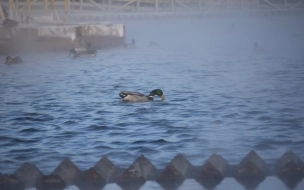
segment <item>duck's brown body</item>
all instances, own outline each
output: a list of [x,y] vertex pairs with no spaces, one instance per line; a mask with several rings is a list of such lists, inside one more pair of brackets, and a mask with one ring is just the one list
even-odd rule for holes
[[13,58],[9,56],[7,56],[6,61],[7,64],[16,64],[24,62],[23,61],[19,56],[18,56],[14,58]]
[[120,97],[125,101],[136,102],[152,100],[154,99],[154,95],[157,95],[161,97],[163,101],[164,99],[165,101],[165,96],[164,98],[163,93],[160,89],[156,89],[152,91],[151,91],[149,95],[147,96],[141,93],[137,92],[125,91],[121,91],[119,94]]

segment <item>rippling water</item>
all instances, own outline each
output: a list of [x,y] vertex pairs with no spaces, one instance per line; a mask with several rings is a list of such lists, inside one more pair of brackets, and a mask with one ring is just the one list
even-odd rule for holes
[[[68,157],[82,169],[86,169],[94,165],[105,154],[118,166],[127,167],[142,153],[160,169],[178,153],[182,153],[195,165],[200,165],[213,153],[219,153],[232,164],[237,164],[252,148],[268,162],[273,162],[287,150],[292,150],[303,159],[304,155],[304,32],[303,18],[287,17],[261,18],[249,17],[245,19],[221,19],[149,20],[125,21],[127,40],[136,39],[137,47],[132,49],[116,49],[100,50],[97,57],[93,58],[72,60],[67,57],[68,52],[53,54],[20,54],[25,62],[17,65],[0,64],[0,171],[12,173],[24,162],[31,162],[46,173],[52,172],[64,157]],[[121,90],[137,91],[147,94],[156,87],[163,90],[166,100],[137,103],[122,102],[118,95]],[[255,53],[252,48],[255,41],[265,49],[265,53]],[[149,47],[149,41],[159,42],[160,47]],[[4,61],[3,55],[0,59]]]

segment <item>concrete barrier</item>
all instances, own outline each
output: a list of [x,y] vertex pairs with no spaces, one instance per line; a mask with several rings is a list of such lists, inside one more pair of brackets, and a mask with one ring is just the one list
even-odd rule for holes
[[99,174],[94,168],[90,168],[82,173],[79,179],[75,184],[79,187],[80,190],[96,190],[101,189],[105,186],[106,182],[106,180],[100,175]]
[[277,176],[288,188],[292,189],[304,178],[304,164],[302,160],[291,151],[287,151],[275,164],[271,163],[267,163],[254,151],[250,151],[240,163],[236,165],[230,165],[222,156],[215,154],[206,160],[202,166],[194,166],[188,161],[184,155],[179,154],[171,160],[164,169],[157,169],[143,154],[139,157],[126,169],[121,169],[115,166],[107,157],[103,157],[91,168],[85,171],[81,172],[75,164],[69,159],[64,159],[50,175],[45,175],[35,166],[29,163],[25,163],[20,166],[14,174],[0,174],[0,190],[7,190],[11,189],[18,190],[22,190],[29,187],[35,187],[39,190],[56,189],[63,189],[68,185],[75,185],[82,189],[102,189],[108,183],[116,183],[124,189],[139,189],[148,180],[154,180],[158,183],[165,189],[176,189],[182,184],[185,179],[194,179],[207,189],[213,189],[220,183],[223,178],[229,177],[233,177],[247,189],[254,189],[268,176]]
[[66,185],[70,185],[75,183],[75,182],[79,176],[81,172],[78,168],[70,159],[66,158],[57,166],[57,167],[52,173],[52,175],[57,176],[58,176],[64,181]]
[[38,181],[42,178],[43,174],[37,167],[29,163],[25,163],[13,174],[24,184],[25,188],[35,187]]
[[297,155],[290,151],[288,151],[282,155],[275,165],[275,175],[283,181],[289,189],[294,189],[297,184],[301,181],[304,176],[304,164],[303,162]]
[[0,189],[3,190],[14,190],[12,189],[17,190],[21,190],[25,189],[24,184],[14,175],[2,175],[0,172]]
[[246,156],[237,166],[236,174],[235,175],[235,179],[247,189],[256,189],[256,188],[266,177],[269,173],[268,168],[265,162],[256,152],[252,150]]
[[125,170],[119,178],[118,177],[117,184],[120,186],[124,189],[139,189],[146,181],[147,180],[154,180],[157,174],[157,170],[153,164],[143,155],[142,155],[134,161],[129,167],[129,168]]
[[116,167],[106,156],[104,156],[95,164],[94,168],[108,183],[115,182],[120,174],[121,172],[120,168]]
[[47,176],[42,176],[42,178],[37,182],[36,187],[37,190],[63,190],[66,186],[65,182],[58,176],[52,175],[45,175]]
[[195,177],[196,181],[200,183],[201,185],[207,189],[215,189],[215,188],[224,178],[227,174],[230,166],[228,162],[221,156],[217,154],[213,154],[203,165],[202,167],[197,173]]

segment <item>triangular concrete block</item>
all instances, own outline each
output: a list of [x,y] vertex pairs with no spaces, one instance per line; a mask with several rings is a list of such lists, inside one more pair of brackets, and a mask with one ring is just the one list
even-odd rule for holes
[[43,173],[35,166],[29,163],[24,163],[24,164],[20,166],[18,170],[15,172],[15,176],[25,185],[25,188],[35,187],[35,186],[37,182],[43,175]]
[[51,173],[54,175],[58,176],[62,179],[63,179],[66,185],[70,185],[74,183],[74,179],[75,181],[79,176],[81,172],[80,171],[78,168],[70,159],[66,158],[57,166],[57,168]]
[[95,164],[94,168],[108,183],[115,182],[117,179],[120,173],[120,169],[113,164],[106,156],[104,156]]

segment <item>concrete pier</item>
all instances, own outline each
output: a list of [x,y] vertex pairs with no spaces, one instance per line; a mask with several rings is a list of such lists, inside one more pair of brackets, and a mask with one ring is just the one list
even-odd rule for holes
[[92,43],[92,48],[97,49],[119,46],[122,46],[125,40],[125,30],[123,24],[114,24],[106,23],[104,24],[76,24],[54,25],[23,25],[16,27],[12,28],[2,27],[0,29],[0,54],[8,54],[12,52],[26,52],[49,51],[67,51],[71,48],[77,46],[84,46],[88,42]]

